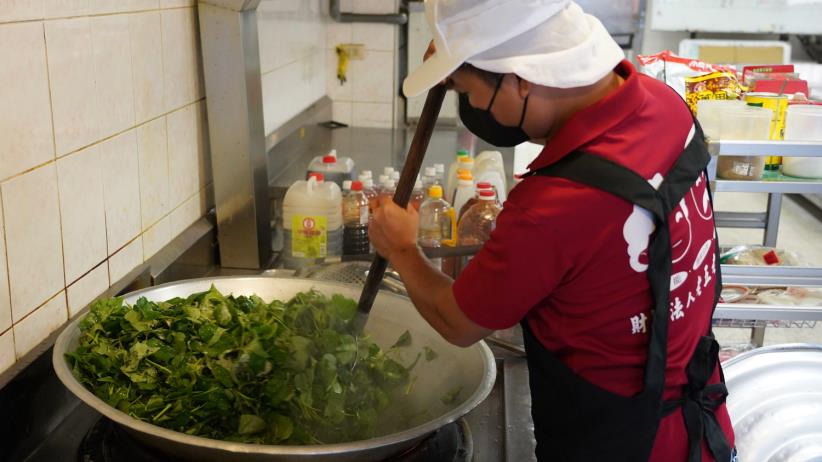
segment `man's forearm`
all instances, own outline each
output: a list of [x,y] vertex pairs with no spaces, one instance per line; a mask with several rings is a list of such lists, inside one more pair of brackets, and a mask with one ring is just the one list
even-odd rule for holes
[[392,265],[400,274],[411,299],[420,313],[447,341],[460,346],[469,346],[490,333],[471,322],[461,311],[452,292],[453,280],[433,266],[417,247],[411,247],[395,252],[391,259]]

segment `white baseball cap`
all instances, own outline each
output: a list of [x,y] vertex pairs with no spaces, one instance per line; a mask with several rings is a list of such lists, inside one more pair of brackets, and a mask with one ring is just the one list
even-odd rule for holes
[[404,80],[403,89],[405,95],[411,97],[425,92],[444,79],[465,62],[483,70],[499,73],[513,73],[534,84],[559,88],[571,88],[591,85],[607,75],[625,58],[624,52],[613,39],[598,19],[583,12],[579,5],[569,0],[425,0],[426,17],[434,38],[436,52]]

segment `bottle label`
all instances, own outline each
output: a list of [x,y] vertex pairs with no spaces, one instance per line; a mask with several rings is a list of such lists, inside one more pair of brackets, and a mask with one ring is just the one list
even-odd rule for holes
[[316,216],[294,215],[292,218],[292,256],[300,258],[323,258],[327,256],[327,216]]

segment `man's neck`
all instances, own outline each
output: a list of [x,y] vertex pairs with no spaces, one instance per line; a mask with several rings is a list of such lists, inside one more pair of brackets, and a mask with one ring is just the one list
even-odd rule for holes
[[616,73],[612,72],[601,80],[590,86],[567,89],[563,89],[543,87],[545,95],[545,104],[550,105],[550,109],[554,116],[550,120],[550,127],[546,127],[548,131],[546,136],[540,140],[543,144],[549,141],[565,124],[576,113],[602,100],[615,91],[624,83],[625,79]]

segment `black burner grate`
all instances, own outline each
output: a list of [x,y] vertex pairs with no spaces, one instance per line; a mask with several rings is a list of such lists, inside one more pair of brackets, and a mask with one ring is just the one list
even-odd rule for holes
[[[94,425],[84,438],[78,450],[78,462],[186,462],[182,459],[159,452],[138,442],[118,425],[103,416]],[[463,419],[443,427],[415,447],[403,454],[391,459],[392,462],[470,462],[472,458],[472,440],[467,424]]]

